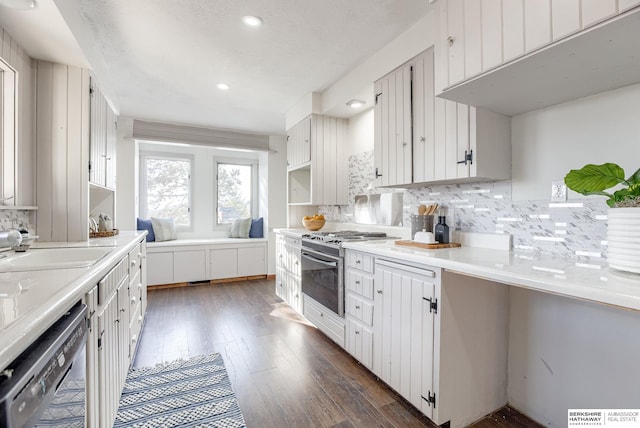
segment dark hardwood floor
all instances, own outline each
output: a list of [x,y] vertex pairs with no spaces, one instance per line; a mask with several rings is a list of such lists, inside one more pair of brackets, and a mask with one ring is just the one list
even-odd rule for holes
[[[147,315],[134,366],[141,367],[214,352],[221,353],[248,427],[424,427],[435,426],[345,352],[288,307],[275,293],[274,280],[254,280],[241,282],[165,289],[150,291]],[[508,407],[474,424],[475,428],[504,427],[531,427],[540,426]]]

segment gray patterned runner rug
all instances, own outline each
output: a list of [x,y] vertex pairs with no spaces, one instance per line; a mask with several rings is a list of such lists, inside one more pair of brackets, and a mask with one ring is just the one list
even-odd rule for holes
[[238,428],[246,426],[220,354],[213,354],[148,368],[134,368],[129,371],[121,398],[114,428],[133,427],[201,427]]

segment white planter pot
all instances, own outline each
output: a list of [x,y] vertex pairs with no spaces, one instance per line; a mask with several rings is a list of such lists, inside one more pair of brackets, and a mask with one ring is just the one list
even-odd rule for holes
[[628,208],[610,208],[608,211],[608,228],[607,232],[608,250],[608,262],[610,267],[627,272],[640,273],[640,207],[630,207]]

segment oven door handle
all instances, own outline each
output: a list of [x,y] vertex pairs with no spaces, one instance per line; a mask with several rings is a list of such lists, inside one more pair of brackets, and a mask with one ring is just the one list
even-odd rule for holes
[[302,256],[312,260],[312,261],[328,266],[333,267],[337,267],[337,262],[331,262],[319,259],[315,257],[309,253],[306,252],[302,252]]

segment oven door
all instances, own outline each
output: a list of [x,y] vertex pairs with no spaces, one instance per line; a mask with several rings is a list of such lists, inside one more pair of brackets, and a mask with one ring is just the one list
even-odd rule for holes
[[301,274],[302,292],[342,317],[344,316],[343,262],[342,258],[303,248],[301,253],[302,267]]

